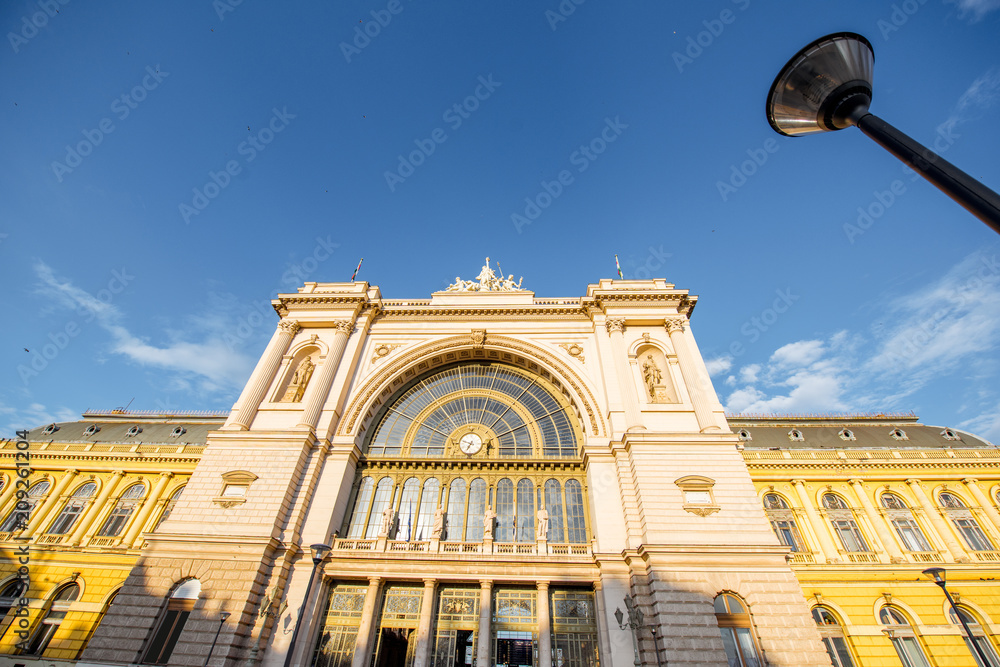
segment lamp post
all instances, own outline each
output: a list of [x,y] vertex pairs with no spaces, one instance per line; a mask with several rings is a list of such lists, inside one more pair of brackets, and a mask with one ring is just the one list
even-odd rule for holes
[[987,667],[992,664],[983,653],[982,649],[977,644],[968,625],[962,615],[957,608],[954,601],[946,587],[946,572],[944,568],[936,567],[923,570],[923,574],[932,579],[943,591],[953,611],[960,622],[971,647],[974,653],[982,666]]
[[619,606],[616,610],[614,614],[621,630],[630,629],[632,633],[634,653],[634,663],[635,667],[641,667],[639,653],[637,631],[645,627],[650,629],[653,638],[654,646],[654,651],[658,667],[660,666],[659,647],[657,641],[657,635],[655,625],[644,625],[644,616],[641,610],[635,606],[633,596],[629,595],[624,597],[624,601],[628,616],[628,621],[624,620],[625,616]]
[[309,546],[313,554],[313,567],[307,585],[303,601],[298,613],[295,626],[284,661],[284,667],[289,667],[295,648],[296,641],[300,628],[305,607],[308,602],[315,575],[320,563],[324,560],[331,549],[330,545],[322,544],[314,544]]
[[220,623],[210,648],[210,650],[207,656],[203,667],[207,667],[216,644],[222,628],[225,622],[231,614],[224,611],[220,613]]
[[775,132],[788,136],[796,136],[843,129],[850,126],[855,126],[997,232],[1000,233],[1000,196],[970,176],[870,112],[874,57],[873,48],[867,39],[855,33],[843,32],[825,36],[807,45],[786,64],[774,81],[768,94],[766,109],[768,120]]

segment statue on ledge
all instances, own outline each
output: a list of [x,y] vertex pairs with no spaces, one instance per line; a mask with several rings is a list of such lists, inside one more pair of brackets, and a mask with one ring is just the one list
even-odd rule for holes
[[511,274],[504,278],[498,262],[498,273],[494,272],[490,265],[490,258],[486,257],[486,262],[475,280],[463,280],[459,277],[455,277],[455,282],[449,285],[446,291],[470,292],[513,291],[521,291],[521,285],[523,281],[523,276],[515,283]]
[[302,398],[315,367],[309,356],[306,356],[296,369],[290,382],[280,402],[300,402]]

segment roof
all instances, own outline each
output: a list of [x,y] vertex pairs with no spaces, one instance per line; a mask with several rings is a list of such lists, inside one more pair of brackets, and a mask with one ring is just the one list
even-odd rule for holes
[[28,433],[28,442],[70,442],[148,444],[154,443],[171,444],[206,444],[208,433],[221,427],[225,422],[229,412],[202,412],[168,413],[162,412],[113,410],[109,411],[87,411],[80,421],[60,422],[31,429]]

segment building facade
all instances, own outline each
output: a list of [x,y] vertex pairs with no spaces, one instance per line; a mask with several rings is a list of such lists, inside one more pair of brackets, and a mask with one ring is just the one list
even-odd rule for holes
[[[724,415],[688,323],[697,298],[663,281],[602,281],[577,298],[543,299],[492,273],[488,263],[475,281],[460,281],[428,300],[388,300],[366,283],[312,283],[276,299],[277,329],[232,411],[225,415],[86,414],[82,421],[41,427],[0,448],[4,487],[0,491],[0,651],[16,664],[284,665],[412,667],[699,665],[968,665],[970,655],[937,587],[919,577],[928,564],[942,564],[982,647],[994,650],[999,538],[997,449],[967,433],[922,425],[909,415],[794,419]],[[309,545],[331,547],[315,565]]]

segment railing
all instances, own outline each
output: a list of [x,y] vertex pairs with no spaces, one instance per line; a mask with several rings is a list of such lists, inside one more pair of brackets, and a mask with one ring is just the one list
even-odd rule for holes
[[974,554],[978,560],[983,561],[992,562],[996,562],[1000,561],[1000,552],[996,551],[975,551]]
[[812,553],[798,552],[793,552],[790,554],[791,558],[791,562],[795,564],[801,564],[814,563],[816,562],[814,557]]
[[376,540],[372,539],[337,539],[335,542],[334,548],[343,550],[364,551],[375,551]]
[[[547,544],[543,542],[521,543],[469,542],[451,542],[435,540],[414,542],[381,538],[376,539],[336,538],[332,544],[333,551],[356,552],[431,553],[444,554],[485,554],[572,557],[592,557],[592,547],[588,544]],[[95,538],[91,543],[93,547],[99,538]],[[104,538],[113,541],[117,538]]]
[[13,536],[16,533],[12,532],[0,532],[0,541],[7,541],[11,540]]
[[391,552],[396,552],[400,551],[407,552],[428,552],[429,542],[389,541],[387,544],[387,550]]
[[57,544],[61,543],[66,536],[64,535],[42,535],[36,539],[36,543],[41,544]]
[[937,552],[910,552],[910,555],[915,562],[920,563],[928,563],[943,562],[942,556]]
[[877,555],[878,554],[866,552],[848,552],[843,554],[853,563],[879,563],[880,561]]
[[120,538],[117,536],[112,536],[110,537],[96,537],[91,539],[89,543],[89,547],[110,547],[114,545]]

